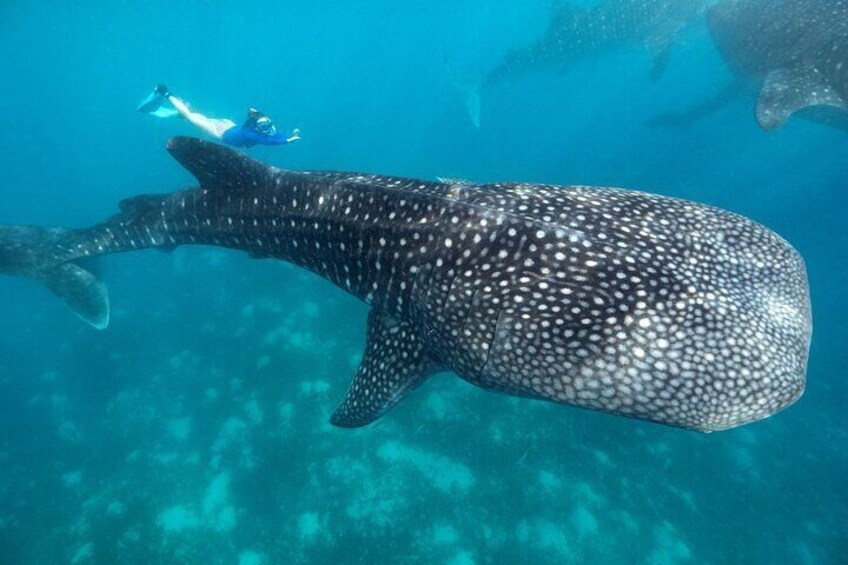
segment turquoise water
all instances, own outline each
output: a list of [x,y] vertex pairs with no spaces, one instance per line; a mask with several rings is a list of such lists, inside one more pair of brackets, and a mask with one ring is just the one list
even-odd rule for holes
[[294,146],[250,149],[251,155],[283,168],[355,170],[413,176],[622,186],[714,204],[758,220],[790,240],[808,261],[815,324],[806,394],[796,405],[765,421],[727,432],[705,435],[482,391],[446,373],[430,380],[375,425],[359,430],[334,429],[326,420],[346,390],[362,351],[366,307],[326,282],[286,264],[207,247],[109,256],[98,267],[111,292],[114,319],[103,333],[88,328],[38,285],[11,277],[0,280],[0,562],[7,563],[706,563],[839,563],[845,560],[848,517],[846,287],[848,137],[845,132],[796,119],[774,134],[760,131],[753,116],[753,96],[745,95],[701,121],[679,129],[650,129],[649,118],[701,102],[733,79],[700,22],[680,34],[664,76],[652,84],[647,51],[630,46],[577,62],[568,74],[536,73],[483,91],[480,129],[473,126],[445,63],[468,77],[482,76],[509,50],[531,42],[545,30],[549,2],[413,2],[166,3],[6,2],[0,5],[0,108],[4,117],[0,187],[0,224],[87,225],[111,214],[124,196],[190,187],[194,182],[163,149],[169,135],[197,133],[182,121],[152,119],[134,111],[139,100],[159,81],[207,114],[240,120],[249,104],[265,110],[282,129],[301,128],[304,139]]

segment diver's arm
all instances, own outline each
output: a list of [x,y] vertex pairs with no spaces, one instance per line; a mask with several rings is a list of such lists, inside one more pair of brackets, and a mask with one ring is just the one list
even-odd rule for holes
[[216,138],[220,137],[213,125],[210,119],[196,112],[192,112],[184,102],[175,96],[169,94],[167,97],[180,114],[182,116],[194,125],[209,135]]
[[253,134],[255,143],[263,145],[280,145],[292,143],[301,139],[299,129],[295,129],[289,137],[277,131],[274,135],[270,135]]

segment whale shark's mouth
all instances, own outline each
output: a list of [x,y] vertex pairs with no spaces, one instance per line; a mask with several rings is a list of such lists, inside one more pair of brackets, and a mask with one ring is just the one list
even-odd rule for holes
[[749,396],[749,405],[741,406],[736,410],[725,412],[708,417],[698,429],[703,432],[707,433],[727,430],[766,419],[787,408],[796,402],[802,396],[805,389],[805,381],[804,372],[784,376],[780,380],[786,384],[781,388],[782,394],[776,397],[773,390],[763,390]]
[[706,342],[723,361],[712,377],[711,402],[716,405],[705,414],[699,427],[706,431],[724,430],[761,420],[784,409],[798,400],[805,390],[808,359],[812,333],[811,307],[805,266],[802,258],[787,242],[772,232],[752,222],[744,221],[738,225],[740,230],[749,234],[747,238],[736,237],[716,249],[722,260],[717,261],[711,275],[725,295],[705,304],[712,314],[715,326],[722,327]]

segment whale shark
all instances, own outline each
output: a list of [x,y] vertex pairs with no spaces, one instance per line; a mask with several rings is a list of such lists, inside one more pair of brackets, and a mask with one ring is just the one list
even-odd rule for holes
[[844,0],[726,0],[708,9],[707,21],[712,39],[727,65],[735,75],[735,80],[711,99],[687,111],[658,117],[653,122],[660,125],[679,125],[693,122],[724,106],[745,90],[757,92],[756,119],[764,130],[771,131],[782,127],[792,115],[848,130],[848,3]]
[[434,373],[450,370],[467,382],[495,392],[543,400],[705,432],[727,429],[765,418],[794,402],[804,391],[812,323],[806,270],[801,256],[781,237],[745,217],[705,205],[626,189],[517,183],[442,182],[345,172],[299,172],[278,169],[211,142],[179,136],[168,141],[168,152],[196,178],[199,186],[170,193],[140,195],[121,201],[118,213],[91,227],[70,229],[20,226],[0,227],[0,273],[41,281],[95,329],[109,326],[109,298],[104,284],[84,266],[95,257],[150,248],[169,249],[184,245],[210,245],[244,251],[255,257],[285,260],[319,275],[370,305],[364,353],[349,390],[329,420],[338,427],[360,427],[375,421]]
[[467,109],[474,124],[479,127],[480,119],[480,90],[536,72],[551,71],[565,74],[579,61],[600,56],[628,46],[645,46],[653,57],[651,79],[658,80],[668,63],[671,45],[681,30],[701,17],[708,0],[607,0],[592,8],[561,3],[552,9],[551,17],[544,35],[533,44],[509,52],[487,73],[478,85],[456,80],[458,88],[464,92]]

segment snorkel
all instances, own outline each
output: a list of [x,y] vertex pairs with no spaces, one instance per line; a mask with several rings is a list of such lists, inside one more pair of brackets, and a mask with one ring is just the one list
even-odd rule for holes
[[248,108],[248,119],[245,125],[253,129],[262,135],[273,136],[277,131],[275,126],[269,117],[255,108]]

